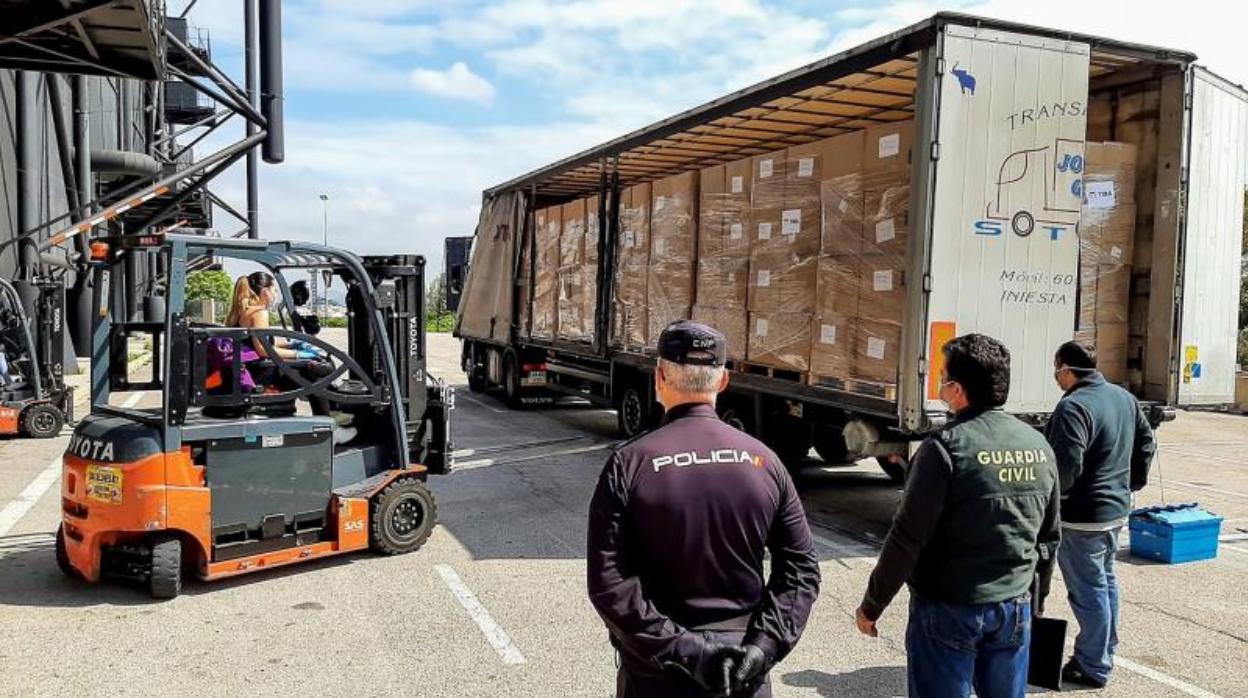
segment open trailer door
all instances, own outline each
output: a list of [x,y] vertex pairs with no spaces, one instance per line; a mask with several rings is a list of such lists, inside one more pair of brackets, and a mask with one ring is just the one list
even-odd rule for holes
[[[1090,53],[1088,43],[951,24],[944,27],[938,45],[934,141],[930,153],[919,154],[920,178],[934,176],[930,204],[916,203],[916,210],[931,210],[929,256],[924,284],[928,289],[925,327],[910,326],[915,337],[924,337],[923,352],[929,360],[925,385],[918,387],[926,413],[943,413],[944,405],[937,400],[942,359],[939,346],[954,336],[977,331],[1003,340],[1012,355],[1012,374],[1008,410],[1017,413],[1048,413],[1061,396],[1051,374],[1054,348],[1071,338],[1076,319],[1079,246],[1076,230],[1080,215]],[[909,406],[904,416],[909,422],[916,416]]]
[[1181,260],[1179,339],[1176,348],[1177,404],[1194,406],[1234,403],[1237,331],[1245,193],[1248,182],[1248,92],[1200,67],[1193,67],[1189,76],[1188,177],[1185,224]]

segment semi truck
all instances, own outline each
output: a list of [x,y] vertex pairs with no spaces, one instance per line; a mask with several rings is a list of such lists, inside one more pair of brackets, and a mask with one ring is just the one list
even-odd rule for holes
[[[942,14],[694,108],[485,190],[467,272],[448,269],[448,278],[464,278],[455,328],[471,390],[500,389],[508,405],[519,409],[569,394],[618,411],[619,432],[630,437],[654,425],[662,412],[653,399],[653,349],[620,342],[617,291],[635,269],[619,262],[628,224],[621,222],[622,198],[628,187],[903,120],[914,122],[907,167],[908,203],[902,273],[906,280],[894,379],[883,390],[858,390],[849,382],[817,381],[805,373],[732,360],[730,386],[719,402],[721,418],[757,436],[794,464],[813,447],[827,461],[875,457],[890,477],[903,478],[905,460],[922,435],[946,422],[946,408],[938,398],[942,343],[963,333],[981,332],[1004,341],[1012,356],[1011,394],[1005,409],[1040,427],[1062,394],[1053,379],[1053,355],[1059,343],[1081,335],[1097,342],[1080,310],[1089,277],[1090,212],[1134,196],[1128,297],[1117,310],[1129,319],[1129,341],[1111,350],[1127,352],[1125,384],[1136,394],[1154,426],[1174,416],[1174,407],[1216,407],[1234,402],[1239,267],[1248,161],[1248,93],[1200,66],[1192,53],[954,13]],[[582,198],[589,202],[590,241],[596,253],[575,293],[585,294],[589,335],[579,342],[533,332],[539,211]],[[1115,189],[1083,173],[1092,141],[1122,142],[1132,147],[1135,188]]]

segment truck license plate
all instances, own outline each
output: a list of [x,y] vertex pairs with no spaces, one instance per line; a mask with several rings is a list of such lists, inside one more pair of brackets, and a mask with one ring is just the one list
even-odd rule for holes
[[95,501],[110,504],[120,504],[122,500],[122,488],[123,478],[122,471],[118,468],[99,465],[91,465],[87,467],[86,480],[86,489],[88,498]]
[[530,371],[521,380],[521,386],[543,386],[546,382],[546,371]]

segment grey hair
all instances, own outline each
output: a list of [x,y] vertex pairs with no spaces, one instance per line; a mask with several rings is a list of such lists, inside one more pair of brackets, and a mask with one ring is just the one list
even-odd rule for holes
[[660,357],[659,366],[663,371],[668,385],[679,392],[697,394],[712,394],[717,392],[725,370],[724,366],[681,364]]

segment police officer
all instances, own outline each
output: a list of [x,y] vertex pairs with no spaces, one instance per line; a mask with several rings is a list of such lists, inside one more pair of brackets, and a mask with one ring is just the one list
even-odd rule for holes
[[[590,506],[587,548],[588,596],[600,615],[619,654],[617,696],[772,695],[766,673],[791,650],[800,637],[818,593],[820,573],[804,511],[793,484],[780,459],[759,441],[719,421],[715,409],[716,395],[727,387],[726,340],[719,331],[696,322],[678,321],[660,333],[655,380],[656,397],[666,410],[662,427],[619,445],[604,467]],[[763,566],[765,548],[772,556],[770,575],[765,580]]]
[[1041,433],[999,409],[1007,401],[1010,379],[1009,352],[998,340],[973,333],[953,339],[942,348],[944,361],[939,395],[955,416],[948,425],[922,442],[910,466],[903,498],[855,618],[860,633],[876,636],[876,622],[904,582],[909,582],[911,601],[907,638],[909,696],[968,696],[972,688],[983,698],[1025,695],[1032,610],[1030,589],[1039,556],[1051,559],[1059,539],[1059,498],[1055,456]]

